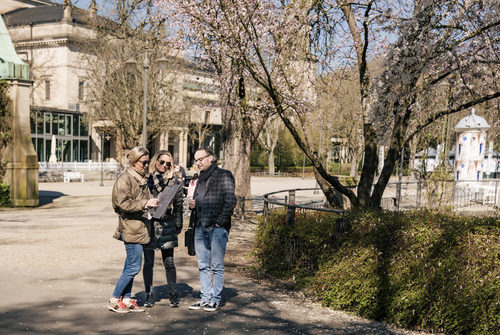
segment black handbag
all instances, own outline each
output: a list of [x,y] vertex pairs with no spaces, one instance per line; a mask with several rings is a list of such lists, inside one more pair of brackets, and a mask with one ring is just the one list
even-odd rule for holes
[[188,228],[185,232],[185,246],[187,247],[188,251],[188,255],[193,256],[197,255],[196,254],[195,247],[195,242],[194,240],[195,234],[194,219],[195,211],[191,212],[190,221]]

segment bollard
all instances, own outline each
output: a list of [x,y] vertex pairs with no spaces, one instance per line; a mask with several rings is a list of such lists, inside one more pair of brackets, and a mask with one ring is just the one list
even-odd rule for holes
[[245,220],[245,199],[247,198],[243,197],[241,199],[241,219],[242,221]]
[[420,208],[421,206],[421,193],[422,185],[420,179],[417,183],[417,200],[416,198],[417,203],[417,207]]
[[264,197],[264,207],[263,212],[264,210],[265,223],[267,226],[268,221],[269,209],[269,205],[267,201],[267,197]]
[[289,193],[289,203],[288,201],[289,206],[287,208],[287,219],[286,217],[287,224],[292,225],[294,224],[295,211],[295,207],[289,205],[295,205],[295,190],[290,190]]

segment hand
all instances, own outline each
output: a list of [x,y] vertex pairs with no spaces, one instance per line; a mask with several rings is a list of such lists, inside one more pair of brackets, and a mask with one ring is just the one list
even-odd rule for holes
[[146,207],[151,208],[157,207],[158,205],[159,200],[155,198],[152,198],[151,200],[150,198],[146,204]]
[[189,209],[194,209],[196,206],[196,202],[193,198],[192,200],[189,200]]

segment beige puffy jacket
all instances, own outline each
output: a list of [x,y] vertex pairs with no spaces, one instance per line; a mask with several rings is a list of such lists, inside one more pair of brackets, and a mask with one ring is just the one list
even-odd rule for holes
[[121,235],[123,232],[123,240],[128,243],[136,243],[145,244],[149,242],[149,236],[147,226],[147,220],[142,216],[146,211],[145,207],[147,202],[151,197],[147,184],[147,179],[139,174],[132,168],[128,168],[125,172],[121,174],[114,184],[112,194],[112,204],[115,211],[119,216],[119,221],[117,229],[113,237],[122,241]]

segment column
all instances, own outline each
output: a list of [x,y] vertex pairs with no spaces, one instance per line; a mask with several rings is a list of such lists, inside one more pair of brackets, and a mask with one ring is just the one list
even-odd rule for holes
[[5,178],[5,182],[10,185],[10,194],[13,206],[38,206],[39,202],[38,185],[38,158],[33,146],[31,138],[30,119],[30,91],[33,81],[21,79],[7,79],[9,86],[9,95],[11,102],[9,106],[12,116],[12,141],[5,150],[5,159],[7,163]]

